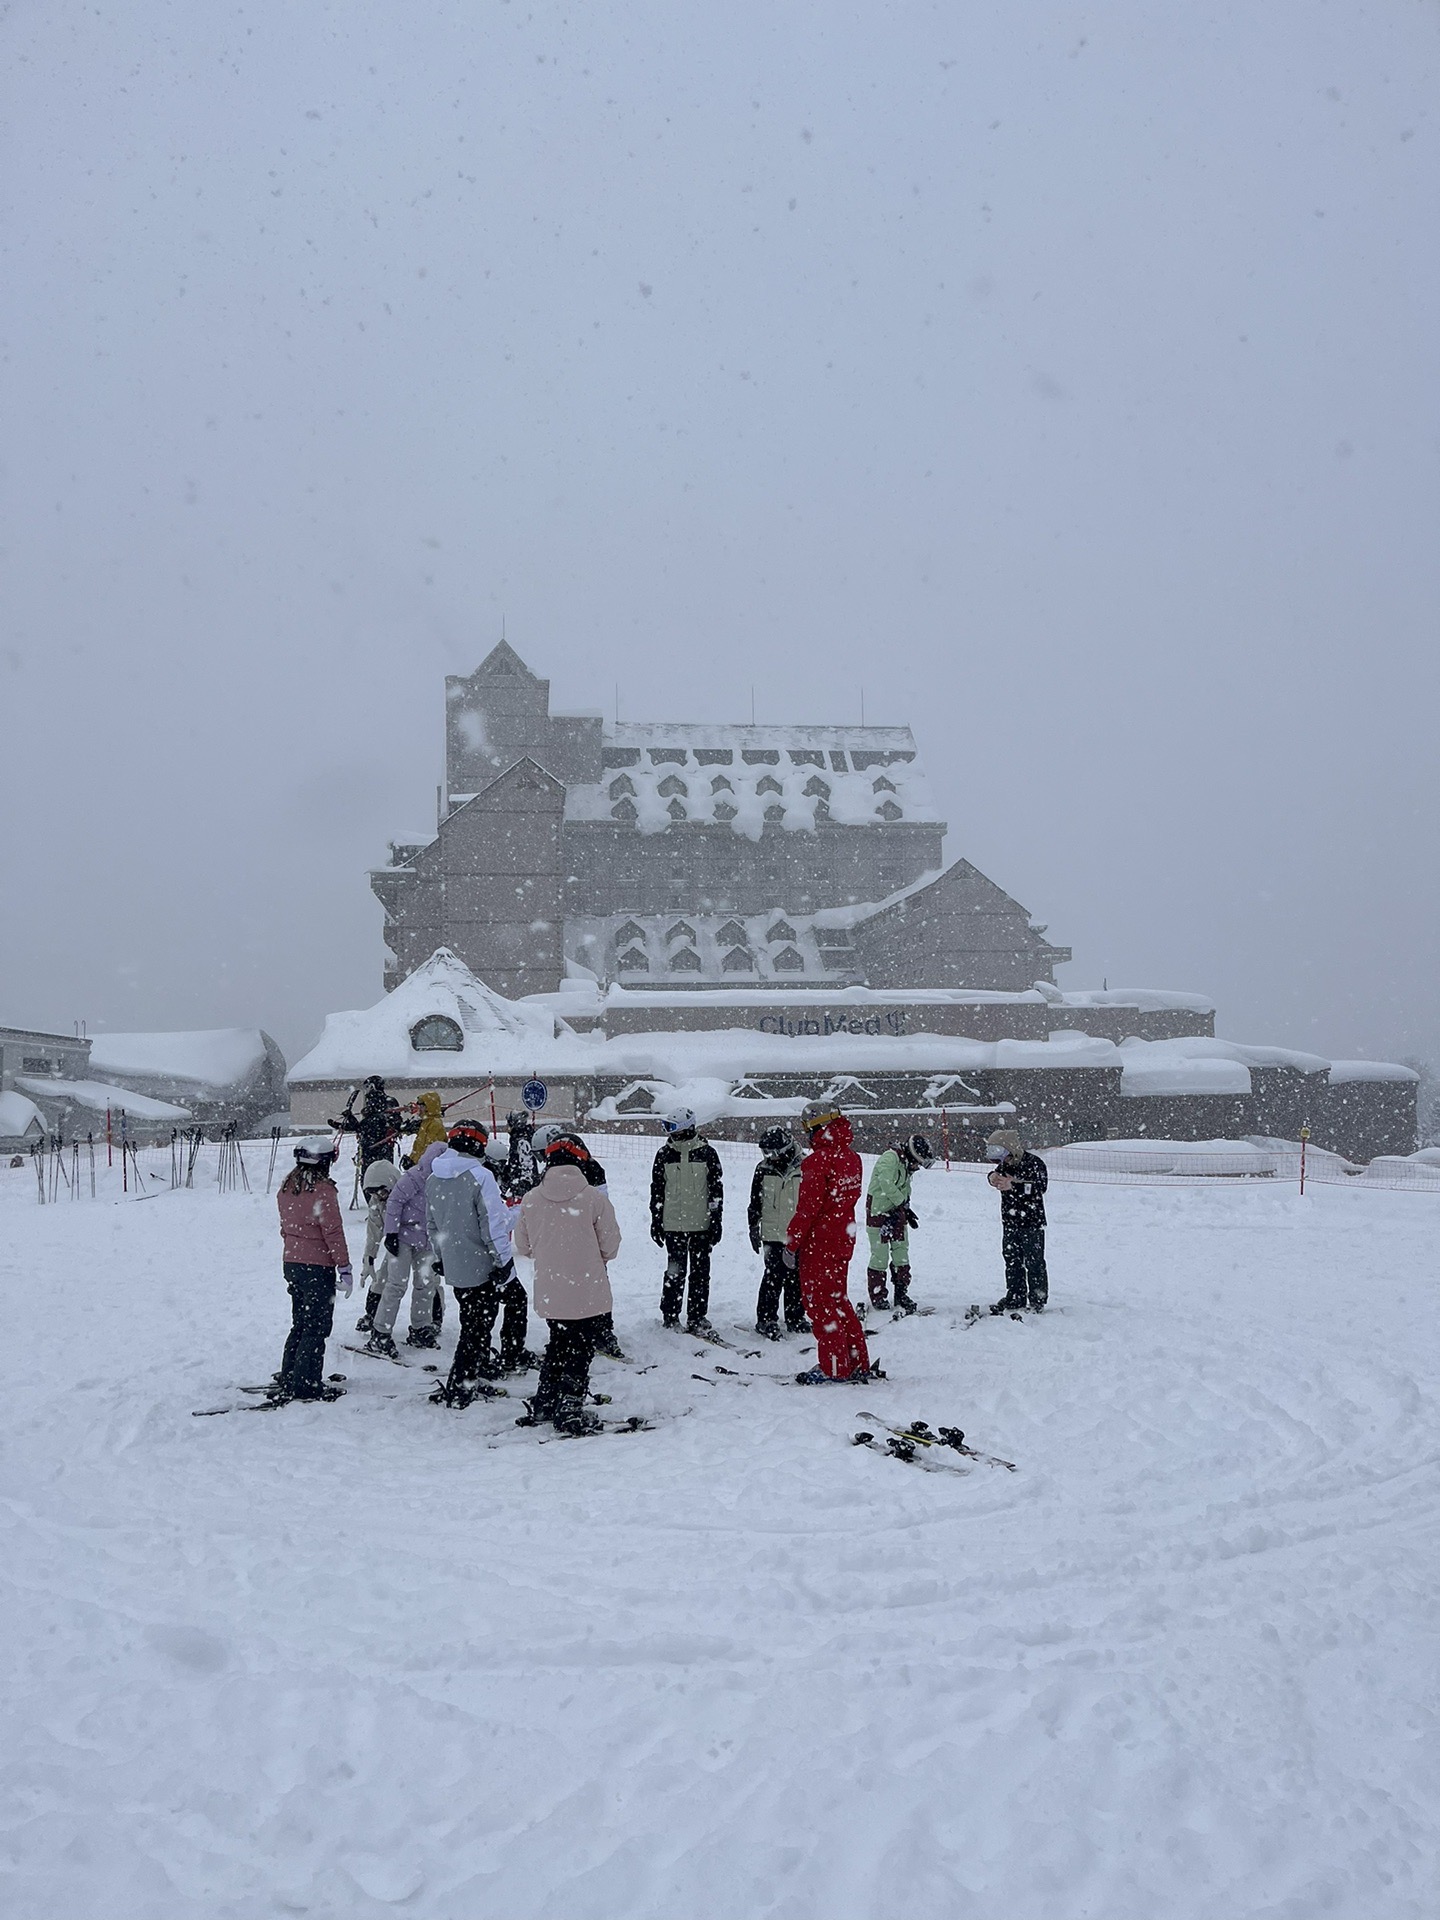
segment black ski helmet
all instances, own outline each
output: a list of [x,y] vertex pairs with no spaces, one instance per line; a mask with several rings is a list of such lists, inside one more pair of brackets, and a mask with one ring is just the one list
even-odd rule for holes
[[764,1154],[775,1154],[792,1144],[791,1134],[786,1127],[774,1126],[761,1131],[757,1143]]
[[905,1144],[905,1156],[918,1168],[927,1168],[933,1164],[935,1156],[933,1148],[927,1137],[918,1133],[910,1135]]

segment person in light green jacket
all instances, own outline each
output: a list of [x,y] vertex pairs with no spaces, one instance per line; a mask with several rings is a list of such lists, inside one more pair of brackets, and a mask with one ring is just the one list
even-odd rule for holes
[[910,1204],[913,1172],[933,1164],[934,1154],[928,1138],[918,1133],[879,1155],[872,1172],[866,1196],[866,1219],[869,1248],[867,1283],[870,1305],[878,1310],[890,1308],[887,1281],[893,1282],[894,1305],[902,1314],[917,1311],[910,1294],[911,1274],[908,1232],[919,1224]]
[[651,1237],[667,1254],[661,1306],[663,1324],[678,1328],[683,1307],[689,1333],[711,1334],[708,1312],[711,1249],[721,1240],[723,1224],[723,1178],[720,1160],[713,1146],[698,1132],[695,1114],[688,1108],[677,1109],[662,1121],[668,1136],[654,1158],[650,1198]]

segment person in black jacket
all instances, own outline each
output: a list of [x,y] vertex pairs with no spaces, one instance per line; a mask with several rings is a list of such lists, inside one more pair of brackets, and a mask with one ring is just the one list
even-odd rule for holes
[[1048,1278],[1045,1256],[1045,1216],[1044,1196],[1048,1183],[1048,1169],[1039,1157],[1023,1148],[1019,1133],[1012,1129],[1001,1129],[987,1139],[987,1156],[998,1163],[988,1175],[988,1182],[1001,1193],[1002,1247],[1008,1288],[1005,1297],[989,1309],[994,1314],[1019,1311],[1042,1312],[1048,1301]]
[[678,1327],[683,1305],[689,1333],[711,1333],[708,1311],[711,1250],[722,1238],[723,1206],[723,1178],[720,1160],[713,1146],[698,1133],[695,1113],[681,1108],[663,1119],[667,1137],[653,1163],[650,1203],[652,1240],[668,1253],[661,1298],[662,1321],[668,1327]]
[[[537,1139],[535,1115],[526,1109],[512,1111],[507,1116],[508,1150],[503,1167],[497,1172],[502,1193],[509,1204],[518,1205],[528,1191],[538,1184],[544,1173],[543,1149]],[[552,1126],[546,1130],[552,1137],[559,1137]]]
[[372,1074],[363,1083],[360,1115],[354,1113],[355,1093],[350,1096],[341,1115],[328,1123],[339,1132],[354,1132],[357,1136],[357,1163],[362,1171],[376,1159],[393,1160],[395,1146],[402,1132],[407,1131],[399,1105],[388,1093],[382,1077]]

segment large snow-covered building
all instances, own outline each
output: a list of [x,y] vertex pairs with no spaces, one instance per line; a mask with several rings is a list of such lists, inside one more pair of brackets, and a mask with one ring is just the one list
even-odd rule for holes
[[393,987],[444,946],[507,997],[552,991],[580,969],[606,983],[694,988],[967,988],[1010,992],[1048,981],[1070,950],[1050,944],[1026,910],[966,860],[944,865],[945,824],[931,806],[910,728],[611,723],[595,715],[551,714],[549,689],[503,640],[471,675],[446,681],[446,773],[435,835],[393,841],[390,864],[370,877],[385,911],[386,987]]

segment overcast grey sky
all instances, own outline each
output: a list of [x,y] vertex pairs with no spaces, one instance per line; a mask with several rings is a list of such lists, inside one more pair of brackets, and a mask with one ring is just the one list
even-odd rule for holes
[[1046,4],[386,4],[135,4],[10,7],[1,30],[2,427],[0,1020],[113,1028],[263,1023],[294,1058],[329,1011],[379,997],[380,912],[365,879],[389,835],[433,821],[445,673],[473,668],[501,628],[566,706],[646,718],[748,718],[844,721],[913,723],[951,839],[1076,951],[1062,982],[1163,985],[1213,992],[1225,1034],[1334,1052],[1440,1056],[1436,612],[1440,602],[1440,12],[1432,1]]

